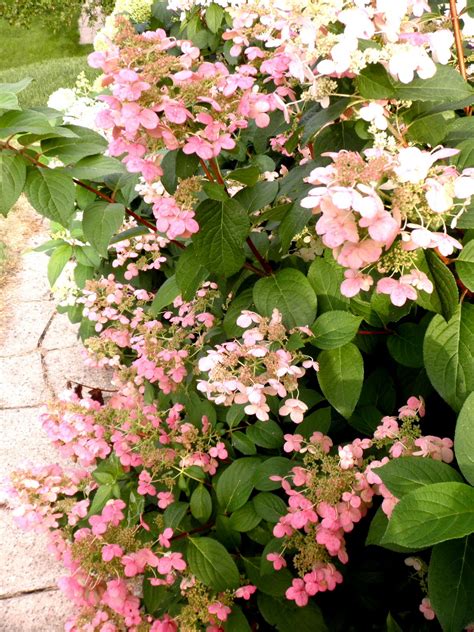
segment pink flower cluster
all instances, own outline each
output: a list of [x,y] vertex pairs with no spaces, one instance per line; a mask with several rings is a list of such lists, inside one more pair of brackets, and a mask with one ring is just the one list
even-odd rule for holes
[[338,584],[342,583],[343,579],[342,575],[335,567],[332,563],[318,563],[311,572],[307,573],[301,578],[294,579],[290,588],[287,589],[285,594],[287,599],[295,601],[296,605],[303,607],[307,605],[310,597],[314,596],[319,592],[331,591],[335,589]]
[[[117,322],[121,325],[128,325],[141,317],[140,307],[153,298],[151,294],[142,289],[135,289],[130,285],[117,282],[113,274],[110,274],[106,277],[102,277],[96,281],[87,281],[85,287],[82,291],[82,295],[76,302],[84,305],[83,315],[96,324],[94,329],[98,332],[102,331],[105,325],[111,322]],[[134,311],[134,319],[129,315]],[[126,346],[125,343],[119,346]]]
[[[162,264],[166,261],[166,257],[162,255],[162,250],[168,245],[169,241],[165,238],[153,233],[148,233],[130,237],[110,245],[109,249],[113,255],[112,268],[122,267],[126,265],[124,276],[127,281],[137,277],[140,271],[159,270]],[[121,231],[129,230],[138,226],[137,222],[133,219],[130,219],[122,226]]]
[[[292,585],[286,592],[286,596],[300,606],[306,606],[310,597],[321,591],[334,590],[337,584],[342,582],[342,576],[330,559],[336,556],[341,564],[346,564],[348,560],[344,538],[367,513],[375,496],[382,496],[382,509],[390,517],[393,508],[398,501],[385,486],[377,473],[377,469],[389,461],[389,456],[377,461],[364,454],[373,447],[390,446],[390,457],[395,458],[405,455],[427,457],[448,462],[453,461],[452,440],[430,436],[421,436],[417,422],[424,414],[424,403],[420,398],[412,397],[399,411],[399,417],[385,417],[374,433],[374,439],[355,439],[352,443],[338,447],[336,452],[332,450],[332,440],[317,431],[307,440],[300,434],[285,435],[284,451],[304,455],[304,465],[294,465],[288,477],[270,476],[271,480],[279,481],[288,498],[288,510],[278,521],[273,530],[274,537],[284,539],[283,552],[271,552],[266,556],[276,571],[286,566],[285,551],[297,551],[293,561],[299,572],[299,577],[293,580]],[[300,559],[313,560],[311,567],[306,563],[302,565]]]
[[432,153],[413,147],[399,149],[396,154],[374,149],[366,150],[363,155],[345,151],[330,155],[333,161],[329,166],[315,168],[305,180],[315,186],[301,204],[320,216],[316,223],[316,233],[320,235],[325,246],[331,248],[338,263],[345,268],[345,279],[341,285],[341,293],[350,298],[362,291],[368,291],[374,283],[374,277],[378,278],[376,292],[389,295],[392,303],[398,307],[417,298],[417,290],[433,292],[433,285],[425,273],[418,269],[420,252],[427,248],[436,248],[444,256],[450,255],[455,248],[462,248],[461,244],[447,233],[446,224],[457,218],[463,212],[474,193],[474,173],[471,168],[459,173],[454,167],[435,165],[436,161],[455,155],[459,150],[441,149]]
[[[262,317],[254,312],[244,311],[237,320],[237,324],[246,330],[242,335],[242,342],[236,340],[224,343],[210,350],[198,362],[199,370],[208,374],[208,379],[198,381],[197,388],[212,401],[227,406],[234,404],[245,404],[245,414],[254,415],[260,420],[265,421],[269,419],[270,408],[267,402],[267,396],[276,396],[286,398],[279,410],[282,417],[287,415],[296,423],[301,423],[308,406],[298,398],[286,396],[297,390],[298,380],[302,378],[308,368],[317,369],[317,365],[312,359],[297,352],[288,351],[285,347],[288,333],[282,323],[281,314],[275,309],[270,319]],[[300,328],[307,335],[312,335],[310,329]]]
[[[254,120],[258,127],[266,127],[270,121],[268,113],[284,107],[282,100],[272,93],[266,94],[254,90],[256,69],[249,67],[240,67],[232,75],[222,62],[203,61],[197,48],[188,41],[168,37],[163,30],[151,31],[136,36],[130,24],[123,18],[118,20],[119,31],[115,44],[105,52],[94,52],[89,57],[89,64],[104,71],[103,85],[112,92],[99,97],[108,107],[98,114],[97,126],[110,131],[109,154],[122,157],[128,171],[140,174],[148,184],[158,183],[163,173],[160,163],[159,149],[175,150],[180,148],[186,154],[195,154],[202,161],[211,161],[224,150],[232,150],[236,145],[233,134],[248,126],[249,120]],[[157,221],[157,229],[172,239],[190,236],[198,231],[193,209],[180,203],[163,189],[150,189],[148,197]]]
[[98,417],[102,408],[101,404],[90,397],[80,397],[72,390],[65,390],[55,402],[53,406],[44,410],[39,417],[43,428],[52,442],[65,458],[71,458],[78,461],[82,466],[87,467],[95,464],[98,459],[105,459],[111,452],[111,447],[104,424],[99,422]]
[[[83,469],[64,468],[59,465],[47,465],[28,467],[16,470],[11,475],[11,484],[6,491],[13,508],[13,514],[16,524],[24,530],[45,531],[58,528],[59,524],[58,520],[62,518],[64,512],[56,506],[63,497],[73,498],[80,489],[88,485],[91,489],[94,485],[89,473]],[[73,524],[87,513],[87,505],[83,503],[72,504],[70,518]]]
[[197,345],[202,334],[213,326],[215,318],[207,309],[216,295],[217,285],[213,283],[206,283],[196,292],[196,298],[190,302],[186,302],[179,296],[173,302],[173,307],[176,311],[168,310],[163,313],[163,321],[155,320],[147,320],[140,324],[130,336],[130,348],[137,354],[137,359],[133,361],[132,365],[137,374],[135,384],[142,384],[145,379],[152,383],[157,383],[158,387],[166,394],[176,390],[177,386],[183,381],[187,374],[186,361],[192,348]]

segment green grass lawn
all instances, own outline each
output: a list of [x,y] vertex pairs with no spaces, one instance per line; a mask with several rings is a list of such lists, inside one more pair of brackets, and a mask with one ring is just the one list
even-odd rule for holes
[[[42,106],[46,105],[49,95],[60,87],[73,87],[80,72],[84,70],[90,78],[97,76],[97,71],[89,68],[86,59],[87,54],[92,50],[92,46],[79,46],[79,35],[75,19],[72,27],[62,27],[56,33],[47,25],[38,24],[28,28],[10,26],[5,20],[0,20],[0,82],[14,83],[25,77],[31,77],[34,81],[18,96],[22,107]],[[20,201],[8,218],[0,217],[0,286],[17,263],[27,235],[26,229],[31,223],[35,216],[24,201]]]
[[89,67],[85,57],[68,57],[45,60],[6,70],[0,70],[0,83],[11,83],[30,76],[33,80],[27,88],[18,95],[21,107],[27,107],[42,106],[46,105],[49,95],[56,90],[63,87],[67,88],[74,87],[76,79],[82,70],[91,80],[98,75],[97,71]]
[[20,96],[20,101],[23,107],[45,105],[50,94],[60,87],[73,87],[78,74],[83,70],[92,78],[98,74],[87,66],[86,56],[92,50],[92,46],[79,45],[79,35],[75,20],[70,27],[63,26],[56,33],[48,25],[40,24],[27,28],[12,26],[0,19],[0,82],[14,82],[26,77],[31,77],[34,81]]
[[79,46],[79,36],[76,21],[70,26],[63,26],[55,33],[50,26],[39,23],[28,28],[24,28],[10,25],[5,20],[0,20],[0,70],[15,68],[50,59],[67,57],[84,56],[92,50],[91,46]]

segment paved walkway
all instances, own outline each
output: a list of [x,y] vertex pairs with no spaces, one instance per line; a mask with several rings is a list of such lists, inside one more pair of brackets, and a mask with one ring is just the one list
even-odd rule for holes
[[[103,385],[103,376],[83,365],[80,346],[75,330],[66,317],[56,312],[47,279],[48,256],[30,250],[48,239],[45,224],[30,240],[18,270],[5,288],[0,289],[6,307],[0,318],[0,480],[5,478],[13,468],[26,463],[44,464],[62,462],[55,449],[51,446],[38,421],[40,406],[58,394],[64,387],[68,379],[95,385]],[[56,579],[65,572],[47,550],[45,536],[21,531],[13,524],[9,510],[0,504],[0,632],[61,632],[72,607],[56,587]]]

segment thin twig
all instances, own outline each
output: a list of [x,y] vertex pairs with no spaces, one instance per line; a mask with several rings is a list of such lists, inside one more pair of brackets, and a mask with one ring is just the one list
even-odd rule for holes
[[[71,178],[76,185],[93,193],[98,197],[110,203],[116,203],[115,197],[107,194],[87,184],[76,178]],[[0,142],[0,148],[12,150],[21,155],[40,168],[51,169],[48,165],[42,163],[32,156],[23,151],[11,146],[8,142]],[[128,207],[124,206],[125,212],[139,223],[145,226],[154,232],[158,232],[157,227],[147,220],[137,214],[131,209]],[[181,243],[175,240],[170,240],[170,243],[172,243],[181,249],[185,249],[185,246]]]
[[214,157],[209,161],[209,163],[217,181],[219,184],[224,185],[225,183],[223,178],[221,174],[217,163]]
[[171,537],[169,541],[174,541],[182,539],[189,536],[190,535],[204,531],[210,529],[214,524],[213,522],[209,522],[199,527],[197,527],[189,531],[184,532]]
[[259,262],[263,269],[266,274],[269,275],[273,273],[272,269],[270,265],[264,258],[253,243],[250,237],[247,237],[246,242],[249,247],[251,251]]
[[206,176],[210,182],[214,182],[214,178],[209,170],[206,165],[204,161],[205,160],[200,159],[200,164]]
[[[459,71],[464,80],[467,81],[467,75],[462,36],[459,20],[459,17],[456,4],[456,0],[449,0],[451,20],[453,27],[455,42],[457,54]],[[467,106],[464,110],[467,116],[470,116],[472,112],[471,106]]]
[[377,330],[373,331],[367,330],[358,330],[357,334],[360,335],[390,335],[395,333],[389,330]]

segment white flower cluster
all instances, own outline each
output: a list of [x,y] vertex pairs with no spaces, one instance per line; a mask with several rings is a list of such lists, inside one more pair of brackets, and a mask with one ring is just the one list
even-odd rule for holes
[[151,8],[154,0],[116,0],[114,8],[111,14],[107,16],[103,28],[97,34],[94,40],[94,49],[97,51],[103,51],[109,48],[112,40],[116,33],[115,19],[118,15],[125,14],[134,22],[139,24],[147,22],[151,16]]
[[72,124],[88,128],[96,131],[104,136],[104,130],[96,127],[96,118],[98,113],[106,107],[104,103],[95,99],[93,95],[94,87],[86,78],[82,72],[77,79],[75,88],[61,88],[52,93],[49,98],[47,103],[48,107],[58,110],[64,114],[63,120],[65,124]]

